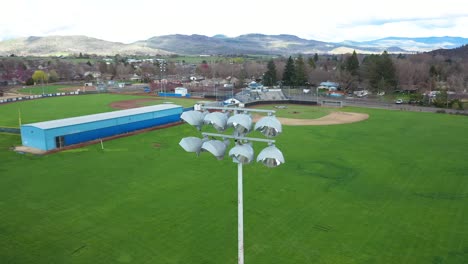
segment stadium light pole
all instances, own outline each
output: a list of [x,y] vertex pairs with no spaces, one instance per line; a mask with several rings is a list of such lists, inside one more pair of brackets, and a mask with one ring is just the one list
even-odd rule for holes
[[[263,142],[268,143],[268,147],[262,150],[257,157],[257,162],[261,162],[268,167],[277,167],[285,162],[282,152],[274,146],[276,140],[246,137],[244,136],[251,131],[252,125],[252,120],[248,112],[263,112],[269,114],[256,123],[254,129],[259,131],[267,137],[273,137],[282,133],[282,126],[278,119],[271,114],[275,112],[270,110],[218,107],[201,107],[205,110],[214,110],[231,111],[235,113],[227,119],[229,113],[214,112],[205,114],[197,111],[190,111],[184,112],[181,116],[182,120],[196,127],[200,130],[202,123],[212,125],[217,131],[221,132],[227,127],[233,127],[234,131],[232,135],[202,132],[203,139],[195,137],[187,137],[182,139],[179,144],[186,152],[194,152],[198,155],[202,152],[206,151],[211,153],[218,159],[222,159],[230,142],[229,139],[234,139],[236,143],[234,147],[229,151],[229,155],[237,165],[238,171],[238,264],[244,264],[244,239],[243,206],[243,165],[251,163],[254,159],[254,151],[252,146],[252,142]],[[220,137],[224,141],[216,140],[209,140],[208,137]]]

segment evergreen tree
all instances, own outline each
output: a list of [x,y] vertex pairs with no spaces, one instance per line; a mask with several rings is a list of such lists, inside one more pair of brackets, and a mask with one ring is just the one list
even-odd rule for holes
[[431,65],[430,70],[429,68],[429,73],[430,77],[437,77],[439,75],[438,71],[434,65]]
[[317,53],[315,53],[314,56],[314,61],[317,62],[318,62],[319,58]]
[[267,70],[264,75],[263,78],[263,84],[267,86],[272,86],[276,84],[277,83],[276,68],[276,67],[274,62],[272,58],[268,63],[267,66]]
[[382,89],[386,91],[392,91],[396,88],[397,84],[396,69],[394,65],[392,60],[385,50],[381,55],[371,55],[367,57],[363,63],[367,71],[365,75],[369,80],[370,86],[375,90],[381,91]]
[[384,51],[380,58],[378,66],[379,72],[386,82],[386,83],[390,89],[395,89],[397,85],[398,81],[397,80],[397,75],[395,66],[390,56],[387,52],[388,51]]
[[302,86],[306,85],[307,81],[308,81],[306,73],[305,63],[302,56],[300,54],[299,56],[296,60],[295,65],[295,73],[294,84],[298,86]]
[[284,85],[289,86],[293,85],[294,84],[295,76],[295,68],[294,61],[291,56],[290,56],[287,61],[283,74],[283,78],[282,80]]
[[309,66],[313,69],[317,68],[316,67],[315,61],[314,58],[310,57],[309,57],[307,62]]
[[347,71],[351,73],[351,75],[356,76],[358,75],[359,67],[359,61],[357,57],[357,55],[355,51],[353,51],[353,54],[345,60],[345,68]]

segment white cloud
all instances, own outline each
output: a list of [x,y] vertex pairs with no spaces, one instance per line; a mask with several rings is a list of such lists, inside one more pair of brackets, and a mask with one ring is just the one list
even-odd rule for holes
[[127,1],[119,0],[85,0],[72,2],[56,0],[16,0],[7,2],[2,9],[7,11],[0,16],[0,39],[23,36],[66,35],[84,35],[113,41],[130,42],[160,35],[171,34],[200,34],[205,35],[224,34],[230,36],[252,33],[297,35],[304,38],[328,41],[357,40],[366,40],[394,36],[418,37],[416,36],[457,36],[468,37],[467,23],[468,13],[459,0],[444,0],[443,4],[437,0],[416,1],[400,0],[362,1],[328,0],[323,2],[296,0],[290,0],[284,3],[264,0],[239,0],[235,1],[203,0],[178,0],[162,1],[140,0]]

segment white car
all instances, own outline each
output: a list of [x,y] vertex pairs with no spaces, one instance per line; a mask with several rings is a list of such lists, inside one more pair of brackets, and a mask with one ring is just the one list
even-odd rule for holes
[[395,103],[398,104],[402,104],[403,102],[403,100],[402,99],[399,99],[395,100]]

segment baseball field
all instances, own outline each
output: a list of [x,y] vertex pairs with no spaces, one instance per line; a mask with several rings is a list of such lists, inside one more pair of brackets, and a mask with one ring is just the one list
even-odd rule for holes
[[[259,264],[340,263],[468,263],[468,120],[466,116],[344,107],[339,112],[365,114],[368,118],[355,123],[327,125],[284,125],[282,134],[275,139],[287,162],[272,170],[259,164],[244,165],[244,206],[245,262]],[[206,153],[197,156],[186,152],[178,145],[181,138],[201,135],[194,127],[184,124],[177,126],[122,138],[97,144],[44,156],[14,153],[10,148],[21,143],[20,135],[0,133],[0,263],[148,263],[237,264],[237,167],[229,158],[219,161]],[[0,127],[18,127],[20,116],[22,124],[114,110],[116,102],[137,99],[144,105],[161,103],[165,100],[149,100],[142,96],[99,94],[82,96],[57,97],[0,105]],[[300,119],[321,119],[335,110],[321,107],[288,105],[278,110],[278,117]],[[192,106],[195,101],[170,98],[171,103]],[[254,143],[256,154],[265,147],[260,143]]]

